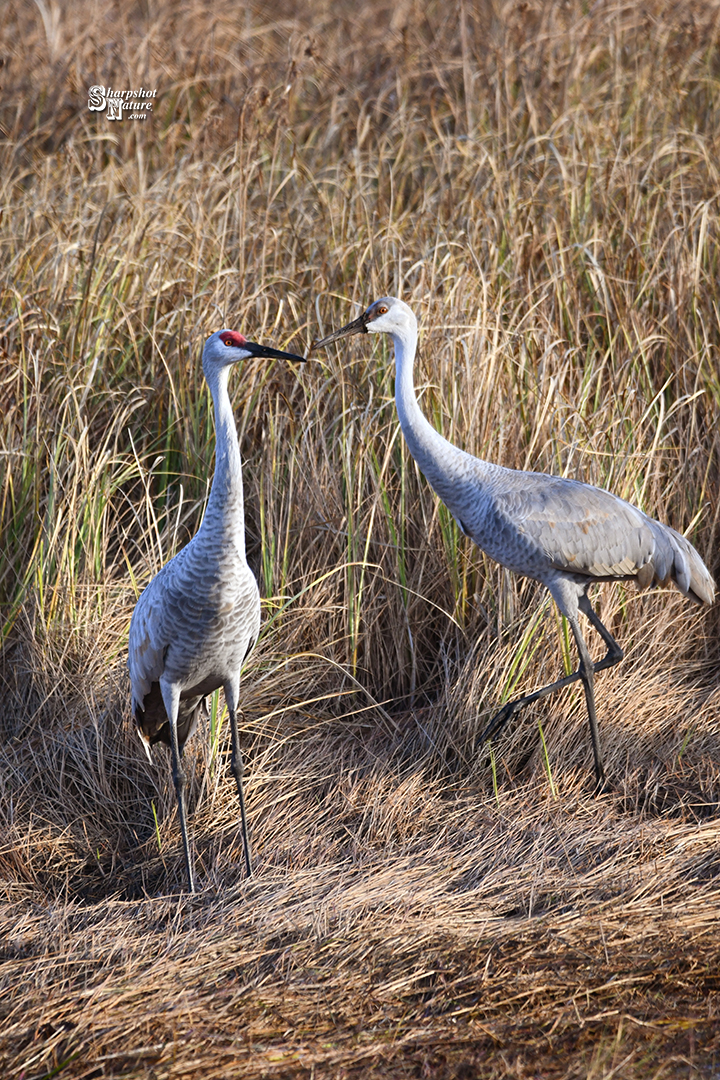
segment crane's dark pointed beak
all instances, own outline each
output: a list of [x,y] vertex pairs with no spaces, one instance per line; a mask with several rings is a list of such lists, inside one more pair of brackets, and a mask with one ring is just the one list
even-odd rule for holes
[[354,335],[360,333],[367,333],[367,313],[363,312],[357,319],[322,339],[313,343],[311,347],[311,352],[326,346],[343,337]]
[[304,362],[307,358],[299,355],[275,349],[255,342],[248,341],[241,347],[245,350],[249,351],[253,357],[275,358],[288,360],[298,362]]

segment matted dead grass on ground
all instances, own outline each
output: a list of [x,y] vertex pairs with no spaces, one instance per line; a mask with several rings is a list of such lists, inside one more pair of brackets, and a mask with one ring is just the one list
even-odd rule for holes
[[[6,905],[2,922],[18,1008],[8,1011],[2,1038],[6,1061],[17,1075],[38,1076],[44,1062],[57,1062],[71,1076],[386,1076],[702,1076],[718,1053],[717,823],[697,827],[633,820],[604,798],[599,805],[573,793],[561,806],[536,787],[505,797],[502,813],[477,798],[454,799],[401,784],[394,815],[406,841],[375,846],[338,835],[328,814],[307,843],[321,853],[299,865],[262,866],[252,884],[234,885],[229,851],[199,899],[172,897],[84,904],[75,899]],[[345,797],[356,803],[355,829],[372,786],[346,784]],[[407,830],[409,809],[418,809],[425,826]]]
[[[125,662],[129,617],[139,589],[199,526],[212,467],[213,425],[198,360],[203,337],[224,324],[296,352],[380,294],[402,294],[422,321],[417,380],[424,410],[452,442],[510,466],[552,471],[604,485],[688,534],[717,576],[720,434],[718,235],[718,4],[438,3],[175,4],[9,0],[0,11],[0,494],[2,634],[0,736],[0,1073],[14,1079],[113,1077],[715,1077],[719,1075],[720,753],[717,610],[698,612],[677,594],[598,589],[600,616],[625,647],[625,661],[596,680],[610,792],[591,798],[591,755],[581,692],[570,690],[531,709],[488,751],[478,736],[501,702],[575,664],[566,629],[535,584],[513,580],[463,539],[408,457],[397,427],[388,343],[356,339],[298,369],[250,362],[230,382],[245,464],[248,542],[264,601],[264,632],[242,681],[247,795],[256,874],[244,882],[222,698],[188,749],[192,831],[202,892],[187,898],[170,772],[162,749],[149,765],[129,724]],[[158,89],[147,120],[113,122],[86,107],[92,85]]]

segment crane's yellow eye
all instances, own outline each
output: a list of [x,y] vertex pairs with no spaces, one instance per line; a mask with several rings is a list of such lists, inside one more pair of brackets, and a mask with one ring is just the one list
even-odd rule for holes
[[378,314],[382,315],[387,313],[388,309],[386,305],[382,305],[376,310],[378,310]]
[[233,344],[232,340],[229,339],[224,342],[224,343],[227,347],[231,347],[234,345]]

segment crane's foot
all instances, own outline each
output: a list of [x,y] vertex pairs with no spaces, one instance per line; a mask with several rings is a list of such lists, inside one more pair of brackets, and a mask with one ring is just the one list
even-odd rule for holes
[[513,701],[505,704],[490,722],[483,731],[480,737],[481,744],[491,739],[502,731],[522,701]]
[[542,699],[549,694],[570,685],[583,678],[582,670],[578,669],[577,671],[531,693],[506,703],[486,727],[481,736],[481,741],[484,742],[500,733],[512,716],[518,709]]
[[592,793],[594,798],[603,795],[607,795],[612,793],[614,789],[603,772],[600,776],[596,775]]

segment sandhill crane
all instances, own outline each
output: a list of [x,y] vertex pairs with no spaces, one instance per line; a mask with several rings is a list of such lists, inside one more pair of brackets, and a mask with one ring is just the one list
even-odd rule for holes
[[[419,407],[412,379],[417,340],[417,321],[411,309],[398,298],[384,297],[371,304],[357,319],[312,345],[315,350],[348,335],[366,332],[388,333],[394,342],[396,372],[395,395],[398,418],[410,452],[437,495],[450,510],[461,530],[495,561],[515,572],[543,583],[572,628],[579,655],[578,671],[505,705],[482,732],[483,742],[499,732],[516,710],[580,679],[584,684],[598,790],[603,786],[604,776],[594,699],[593,674],[622,660],[623,651],[595,613],[588,597],[589,586],[600,581],[636,581],[641,588],[673,581],[684,595],[699,603],[712,604],[715,591],[713,579],[693,546],[675,530],[654,520],[635,507],[607,491],[581,482],[540,473],[512,470],[477,458],[452,445],[430,425]],[[580,628],[579,611],[585,615],[606,645],[607,655],[594,666]]]
[[213,334],[205,343],[202,358],[203,371],[213,399],[216,436],[216,461],[210,494],[201,526],[189,543],[155,575],[139,598],[131,619],[128,653],[133,715],[149,757],[151,745],[161,740],[170,746],[189,890],[196,891],[186,823],[185,796],[186,779],[181,760],[185,743],[195,729],[207,695],[222,686],[230,719],[232,743],[231,770],[235,778],[240,804],[242,837],[247,874],[251,872],[242,778],[242,764],[236,715],[241,668],[259,633],[260,603],[257,582],[246,561],[243,492],[240,450],[228,389],[229,366],[252,357],[284,358],[299,362],[305,358],[252,342],[236,331],[224,329]]

